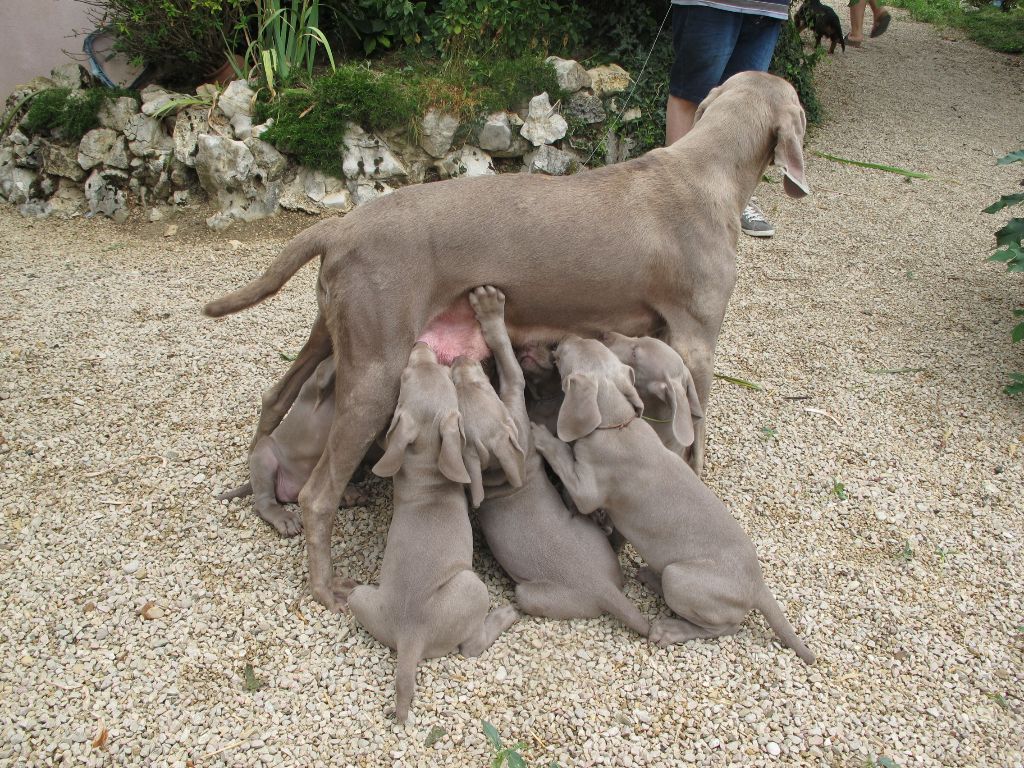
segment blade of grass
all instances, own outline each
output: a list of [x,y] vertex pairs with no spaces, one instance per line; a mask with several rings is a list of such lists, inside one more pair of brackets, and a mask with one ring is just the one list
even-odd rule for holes
[[898,167],[853,160],[836,156],[830,154],[812,150],[812,154],[832,161],[855,166],[860,167],[888,172],[904,176],[908,178],[925,179],[933,178],[927,174],[917,172],[904,169]]
[[763,391],[764,387],[759,384],[743,379],[722,374],[714,373],[715,378],[746,388],[756,391]]

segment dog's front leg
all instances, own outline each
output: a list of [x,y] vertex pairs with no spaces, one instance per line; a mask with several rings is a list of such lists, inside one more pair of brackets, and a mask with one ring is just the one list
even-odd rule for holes
[[571,447],[553,435],[543,425],[531,424],[535,447],[563,483],[578,511],[582,514],[590,514],[604,506],[604,496],[598,487],[594,473],[587,464],[576,461]]

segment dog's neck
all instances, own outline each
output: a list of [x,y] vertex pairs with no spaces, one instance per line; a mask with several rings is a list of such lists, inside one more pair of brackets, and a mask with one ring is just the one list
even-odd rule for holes
[[[759,117],[756,109],[750,109],[749,120],[756,124],[737,131],[734,123],[736,115],[729,110],[715,109],[713,104],[685,136],[665,149],[667,153],[688,159],[688,173],[687,184],[712,190],[707,199],[725,198],[736,214],[733,218],[737,221],[772,158],[776,139],[774,127],[770,125],[766,117]],[[694,165],[705,169],[702,174]]]

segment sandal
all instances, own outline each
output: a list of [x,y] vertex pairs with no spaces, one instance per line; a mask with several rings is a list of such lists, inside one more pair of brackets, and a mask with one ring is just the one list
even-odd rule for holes
[[862,47],[863,41],[861,40],[851,40],[848,33],[844,38],[844,42],[847,47],[856,48]]
[[890,24],[891,18],[889,13],[885,12],[876,19],[874,21],[870,35],[871,38],[875,38],[884,34]]

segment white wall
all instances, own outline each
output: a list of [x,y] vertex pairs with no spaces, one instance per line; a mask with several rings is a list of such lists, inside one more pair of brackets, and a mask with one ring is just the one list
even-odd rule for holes
[[0,0],[0,102],[8,96],[15,86],[26,82],[39,75],[48,75],[52,68],[72,60],[62,50],[75,54],[76,60],[83,63],[82,46],[85,36],[95,26],[87,19],[91,8],[74,0]]

